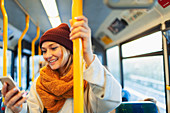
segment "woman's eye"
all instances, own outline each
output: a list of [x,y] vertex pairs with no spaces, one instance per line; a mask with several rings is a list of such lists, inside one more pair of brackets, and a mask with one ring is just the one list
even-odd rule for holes
[[52,50],[55,50],[59,47],[53,47]]
[[42,50],[42,53],[46,53],[46,51]]

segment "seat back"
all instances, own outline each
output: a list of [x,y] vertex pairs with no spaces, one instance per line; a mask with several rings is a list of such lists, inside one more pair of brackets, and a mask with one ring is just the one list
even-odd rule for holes
[[122,102],[120,106],[117,108],[116,109],[116,113],[158,113],[158,110],[156,104],[152,102],[148,101],[131,101],[129,102]]

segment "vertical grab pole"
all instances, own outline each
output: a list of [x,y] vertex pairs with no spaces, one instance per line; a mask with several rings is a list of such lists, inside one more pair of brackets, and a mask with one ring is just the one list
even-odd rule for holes
[[1,9],[3,16],[3,76],[6,76],[7,74],[7,48],[8,34],[8,18],[4,5],[4,0],[1,0]]
[[[83,74],[83,56],[82,39],[80,38],[73,40],[73,69],[74,81],[73,79],[74,83],[74,113],[83,113],[84,111],[84,95]],[[72,17],[73,23],[76,22],[75,17],[80,16],[83,14],[82,0],[72,0]]]
[[21,43],[24,36],[28,30],[29,26],[29,17],[30,16],[26,15],[26,26],[23,32],[18,41],[18,59],[19,63],[18,61],[19,66],[18,70],[19,69],[18,71],[19,79],[19,86],[21,89],[21,51],[22,47]]
[[38,54],[40,57],[41,53],[41,49],[39,44],[38,49]]
[[33,39],[32,44],[32,83],[34,80],[35,75],[34,72],[34,62],[35,48],[35,43],[36,41],[39,37],[40,33],[40,29],[41,28],[37,27],[37,34],[35,38]]
[[40,58],[41,54],[41,49],[39,44],[38,47],[38,51],[39,59],[39,63],[41,60]]

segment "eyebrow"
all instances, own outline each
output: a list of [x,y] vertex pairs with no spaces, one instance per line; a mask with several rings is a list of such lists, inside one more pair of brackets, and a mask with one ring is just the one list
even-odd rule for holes
[[[54,43],[53,43],[48,46],[49,47],[50,47],[54,45]],[[42,49],[47,49],[43,47],[42,47]]]

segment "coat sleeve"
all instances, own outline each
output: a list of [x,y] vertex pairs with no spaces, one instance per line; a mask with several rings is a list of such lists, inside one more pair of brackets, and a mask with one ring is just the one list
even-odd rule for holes
[[37,92],[36,91],[36,83],[37,79],[36,79],[31,87],[29,94],[29,97],[27,101],[28,107],[28,113],[42,113],[44,108],[42,104],[42,102]]
[[113,76],[100,62],[96,55],[94,55],[94,60],[90,65],[84,72],[84,78],[90,85],[88,96],[89,102],[92,105],[90,105],[93,111],[93,112],[98,113],[105,113],[110,111],[114,109],[119,106],[122,100],[121,99],[121,93],[122,89],[120,84],[119,83]]

